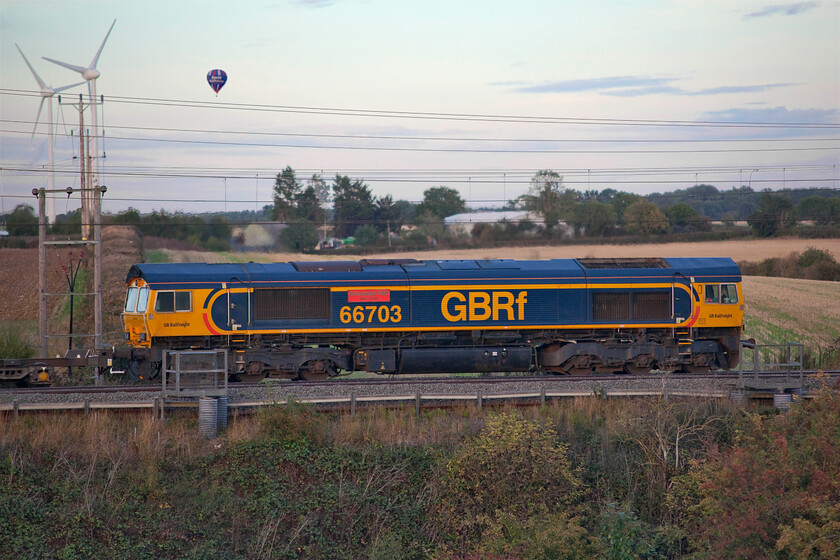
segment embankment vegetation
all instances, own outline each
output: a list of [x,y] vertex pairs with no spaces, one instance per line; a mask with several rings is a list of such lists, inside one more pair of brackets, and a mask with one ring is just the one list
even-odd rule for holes
[[813,402],[796,403],[788,414],[735,408],[723,401],[578,399],[531,409],[484,409],[429,410],[417,417],[411,409],[363,411],[355,417],[297,406],[267,408],[251,416],[235,416],[221,437],[210,442],[198,439],[194,415],[173,416],[165,423],[122,415],[28,415],[0,420],[0,539],[9,555],[20,558],[465,558],[502,559],[559,558],[830,558],[840,556],[840,396],[825,389]]

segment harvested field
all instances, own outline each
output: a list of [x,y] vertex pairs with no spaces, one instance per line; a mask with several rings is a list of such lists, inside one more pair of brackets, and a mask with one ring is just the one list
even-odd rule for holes
[[827,348],[840,342],[840,294],[840,283],[808,280],[748,276],[743,279],[743,289],[746,306],[746,331],[743,338],[754,337],[758,343],[780,343],[790,341],[801,342],[812,348],[818,347]]
[[[744,277],[744,290],[747,316],[745,337],[754,337],[759,343],[773,343],[791,340],[825,348],[837,342],[840,335],[840,283],[778,278]],[[430,259],[457,258],[517,258],[521,259],[624,256],[729,256],[738,261],[757,261],[771,257],[781,257],[813,247],[828,251],[840,260],[840,239],[811,240],[782,239],[700,243],[679,243],[655,245],[601,245],[484,249],[366,255],[370,258],[407,258]],[[107,344],[120,343],[122,330],[120,321],[125,275],[132,264],[141,260],[141,240],[135,228],[127,226],[103,227],[104,269],[103,273],[105,336]],[[26,321],[37,329],[38,308],[37,297],[37,249],[2,249],[0,257],[0,321]],[[296,260],[358,259],[358,256],[306,255],[283,253],[216,253],[162,249],[171,262],[220,262],[241,261],[270,262]],[[59,255],[66,263],[68,249],[50,251],[48,263],[49,291],[66,292],[66,281],[59,263]],[[51,333],[66,330],[66,316],[62,315],[60,301],[52,306]],[[83,313],[90,314],[90,306],[83,307]]]
[[[810,246],[827,251],[840,261],[840,239],[773,239],[769,240],[743,240],[715,242],[623,245],[570,245],[527,247],[511,247],[368,254],[366,258],[465,259],[505,258],[526,259],[578,258],[589,257],[613,257],[617,256],[636,257],[665,256],[678,257],[696,256],[701,257],[728,256],[737,261],[758,261],[773,257],[785,257],[794,252],[802,252]],[[214,253],[166,249],[162,249],[171,262],[227,262],[231,261],[278,262],[298,260],[355,260],[363,257],[355,255],[339,255],[323,253],[305,255],[292,253]]]
[[[125,291],[125,276],[131,265],[141,260],[142,242],[137,229],[131,226],[110,226],[102,228],[103,248],[103,313],[105,342],[111,345],[122,339],[122,329],[120,317]],[[36,342],[39,312],[38,295],[38,249],[0,249],[0,321],[16,322],[27,326],[31,341]],[[67,266],[72,252],[74,265],[82,251],[80,246],[49,248],[47,255],[47,290],[51,293],[68,293],[68,287],[62,264]],[[66,333],[68,328],[68,296],[52,296],[48,298],[49,333]],[[74,332],[92,333],[93,306],[91,297],[77,297],[74,321]],[[86,252],[86,264],[78,278],[75,292],[88,292],[92,290],[93,272],[93,248],[87,247]],[[66,339],[60,340],[56,339],[50,349],[59,352],[62,347],[66,350]],[[86,280],[87,285],[79,284],[82,279]]]

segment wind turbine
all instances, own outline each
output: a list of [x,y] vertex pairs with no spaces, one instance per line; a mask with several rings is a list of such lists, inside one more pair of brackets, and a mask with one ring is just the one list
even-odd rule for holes
[[[48,102],[48,125],[49,133],[48,144],[49,190],[54,190],[54,125],[52,105],[52,97],[57,93],[84,84],[82,82],[58,88],[51,88],[42,80],[23,53],[19,46],[15,45],[35,78],[40,88],[40,92],[41,100],[33,129],[30,144],[37,128],[45,100]],[[52,196],[48,198],[48,215],[50,224],[55,222],[55,204]]]
[[96,95],[96,79],[102,74],[95,68],[107,40],[116,22],[115,19],[89,66],[85,67],[78,66],[45,57],[41,58],[79,73],[88,83],[89,92],[92,111],[92,117],[93,123],[92,127],[94,132],[93,137],[94,169],[92,181],[92,186],[99,186],[98,180],[100,165],[99,166],[98,138],[99,134],[98,125],[98,117]]

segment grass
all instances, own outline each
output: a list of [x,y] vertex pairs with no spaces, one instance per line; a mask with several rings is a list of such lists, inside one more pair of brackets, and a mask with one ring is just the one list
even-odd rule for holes
[[0,358],[25,358],[34,357],[36,353],[36,347],[34,341],[37,332],[33,332],[33,326],[37,330],[37,323],[33,321],[11,321],[0,324]]
[[166,251],[158,249],[152,249],[144,251],[144,262],[151,263],[165,263],[170,262],[169,254]]

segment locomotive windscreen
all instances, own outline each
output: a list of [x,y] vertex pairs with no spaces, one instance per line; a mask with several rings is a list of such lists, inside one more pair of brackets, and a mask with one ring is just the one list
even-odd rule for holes
[[330,316],[330,292],[328,288],[294,289],[254,289],[254,320],[314,319],[329,320]]

